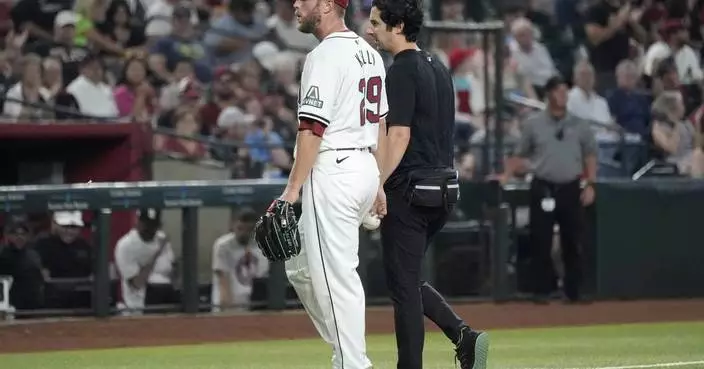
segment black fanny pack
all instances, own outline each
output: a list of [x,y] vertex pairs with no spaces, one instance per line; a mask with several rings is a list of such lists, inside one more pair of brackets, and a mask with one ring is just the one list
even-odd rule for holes
[[449,208],[453,206],[458,202],[459,196],[459,184],[457,172],[449,168],[441,169],[419,169],[413,170],[408,173],[408,187],[405,193],[406,200],[412,205],[417,206],[439,208],[437,207]]

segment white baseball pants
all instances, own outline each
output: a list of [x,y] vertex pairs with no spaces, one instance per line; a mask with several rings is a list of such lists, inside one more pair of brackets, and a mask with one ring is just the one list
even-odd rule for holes
[[302,246],[301,254],[285,263],[288,278],[322,338],[333,347],[333,369],[366,369],[372,366],[366,354],[365,327],[365,295],[361,281],[356,269],[358,265],[359,230],[363,217],[371,210],[379,183],[379,173],[374,156],[367,151],[329,151],[320,153],[312,172],[302,190],[302,213],[299,223]]

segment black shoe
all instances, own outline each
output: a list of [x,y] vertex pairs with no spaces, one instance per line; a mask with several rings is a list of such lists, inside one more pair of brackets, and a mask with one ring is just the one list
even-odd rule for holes
[[460,337],[456,346],[456,360],[460,362],[460,369],[486,369],[489,349],[489,338],[487,332],[479,332],[473,331],[468,328],[463,328],[460,333]]

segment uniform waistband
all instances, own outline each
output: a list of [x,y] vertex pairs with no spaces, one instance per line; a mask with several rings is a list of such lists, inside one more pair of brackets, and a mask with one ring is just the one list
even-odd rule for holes
[[333,151],[337,152],[342,151],[365,151],[370,153],[372,152],[372,148],[370,147],[365,147],[363,148],[343,148],[329,149],[325,149],[319,152],[319,153],[323,153]]

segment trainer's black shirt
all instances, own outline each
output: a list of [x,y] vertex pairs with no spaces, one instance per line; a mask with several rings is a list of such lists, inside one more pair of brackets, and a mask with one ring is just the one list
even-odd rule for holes
[[403,126],[410,127],[410,139],[408,147],[399,165],[384,186],[388,190],[395,188],[405,182],[406,175],[410,170],[422,168],[451,168],[453,164],[453,138],[455,121],[454,90],[451,76],[442,63],[425,51],[417,50],[406,50],[397,54],[387,74],[386,85],[389,108],[387,119],[387,126]]

